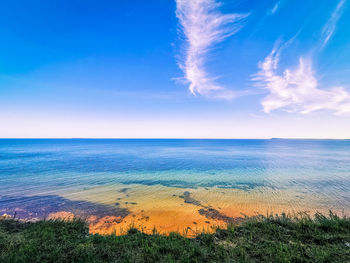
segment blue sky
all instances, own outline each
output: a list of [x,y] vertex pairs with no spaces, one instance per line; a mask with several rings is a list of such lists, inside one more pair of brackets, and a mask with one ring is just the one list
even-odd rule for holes
[[350,133],[350,15],[350,4],[348,0],[301,1],[297,0],[272,0],[262,1],[234,0],[218,1],[214,0],[100,1],[73,0],[25,1],[18,0],[2,3],[0,17],[0,137],[57,137],[136,138],[263,138],[278,137],[301,138],[348,138]]

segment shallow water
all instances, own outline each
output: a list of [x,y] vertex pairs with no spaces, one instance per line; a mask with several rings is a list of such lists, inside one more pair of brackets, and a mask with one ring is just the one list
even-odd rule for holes
[[89,219],[91,231],[100,233],[121,232],[131,224],[149,231],[155,226],[160,232],[179,231],[195,231],[236,221],[242,214],[251,215],[258,213],[307,211],[311,213],[316,211],[325,212],[329,210],[349,214],[350,210],[350,140],[167,140],[131,140],[65,139],[59,140],[1,139],[0,144],[0,214],[6,213],[24,218],[39,218],[57,216],[77,215]]

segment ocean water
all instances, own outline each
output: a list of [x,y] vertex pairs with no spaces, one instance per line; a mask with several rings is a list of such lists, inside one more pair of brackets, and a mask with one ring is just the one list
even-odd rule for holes
[[[259,140],[129,139],[0,139],[0,214],[5,213],[24,218],[40,218],[63,212],[87,217],[93,215],[95,219],[91,224],[91,228],[99,224],[100,233],[105,227],[98,219],[110,216],[116,217],[113,227],[139,219],[145,224],[153,224],[165,229],[198,225],[198,221],[202,221],[209,225],[237,217],[240,213],[251,214],[267,211],[326,211],[331,210],[346,214],[350,212],[350,140],[285,140],[281,139]],[[162,225],[162,218],[173,217],[173,227]],[[190,215],[192,219],[186,223],[185,217]]]

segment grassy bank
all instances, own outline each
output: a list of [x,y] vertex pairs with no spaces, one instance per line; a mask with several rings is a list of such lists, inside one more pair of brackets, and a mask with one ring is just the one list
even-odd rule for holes
[[176,233],[165,236],[156,234],[152,235],[146,235],[132,228],[125,236],[102,236],[89,234],[87,225],[82,220],[75,220],[71,222],[57,221],[43,221],[35,223],[23,223],[9,219],[0,219],[0,262],[126,262],[350,262],[350,218],[340,218],[332,214],[325,216],[319,214],[312,218],[305,215],[298,217],[276,216],[252,218],[238,226],[230,226],[226,229],[219,229],[213,234],[201,234],[192,239],[186,238]]

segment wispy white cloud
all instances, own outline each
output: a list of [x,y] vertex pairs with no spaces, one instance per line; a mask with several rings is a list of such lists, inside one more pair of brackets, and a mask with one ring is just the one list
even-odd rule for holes
[[281,5],[281,1],[278,1],[278,3],[277,1],[271,10],[269,10],[268,14],[271,15],[275,14],[280,7]]
[[328,42],[331,38],[334,33],[335,32],[337,23],[342,14],[346,1],[347,0],[340,0],[337,5],[335,9],[332,13],[330,18],[327,22],[323,28],[322,33],[322,47],[324,47]]
[[335,87],[325,90],[320,88],[314,72],[312,68],[311,60],[300,57],[298,66],[294,69],[285,69],[281,75],[277,73],[279,64],[280,50],[274,49],[259,65],[260,71],[252,78],[271,93],[261,101],[265,112],[268,113],[274,110],[281,109],[292,112],[296,112],[304,114],[319,110],[332,110],[337,114],[350,113],[350,93],[345,90],[344,87]]
[[208,54],[215,45],[221,42],[241,29],[242,25],[242,20],[248,15],[244,14],[223,14],[218,9],[221,4],[215,0],[176,0],[176,15],[179,20],[186,42],[184,46],[185,59],[180,63],[180,67],[184,73],[185,80],[190,84],[189,89],[193,94],[200,94],[212,97],[221,98],[231,98],[235,96],[234,92],[221,86],[217,82],[218,77],[210,75],[207,71],[205,67],[208,58]]
[[[253,78],[258,84],[269,91],[269,95],[264,98],[261,103],[266,113],[279,109],[291,112],[296,112],[304,114],[319,110],[332,110],[337,114],[350,113],[350,93],[343,87],[331,87],[327,89],[320,88],[316,75],[312,67],[312,59],[300,57],[298,65],[294,69],[289,68],[279,69],[280,55],[281,51],[289,46],[297,35],[288,41],[279,48],[274,48],[272,52],[266,57],[264,61],[259,63],[259,72]],[[322,34],[318,48],[323,48],[331,38],[335,31],[337,23],[342,14],[346,0],[340,0],[332,13],[330,18],[324,26],[322,30]],[[271,12],[278,7],[279,1]]]

